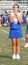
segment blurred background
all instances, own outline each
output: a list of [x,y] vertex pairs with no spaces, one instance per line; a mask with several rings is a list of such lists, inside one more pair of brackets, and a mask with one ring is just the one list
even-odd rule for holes
[[20,54],[21,58],[20,60],[12,60],[11,55],[12,57],[12,48],[11,39],[9,39],[8,34],[9,36],[10,26],[10,20],[9,15],[10,17],[10,12],[12,12],[13,8],[14,3],[15,4],[18,4],[19,6],[19,11],[20,9],[22,13],[23,11],[22,15],[23,13],[23,23],[26,23],[26,13],[28,10],[28,0],[0,0],[0,65],[28,65],[28,47],[27,50],[25,47],[24,49],[25,42],[26,44],[25,36],[26,30],[26,26],[24,25],[22,25],[22,29],[23,37],[21,40],[21,45],[20,43],[21,50],[20,48],[21,52]]
[[0,8],[0,12],[3,12],[1,10],[7,10],[8,11],[12,9],[13,4],[17,3],[17,5],[18,3],[21,10],[26,10],[24,11],[28,10],[28,0],[0,0]]

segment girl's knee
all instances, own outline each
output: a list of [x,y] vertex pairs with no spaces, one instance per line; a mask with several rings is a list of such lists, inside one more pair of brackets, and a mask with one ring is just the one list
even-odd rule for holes
[[26,39],[28,39],[28,33],[26,36]]

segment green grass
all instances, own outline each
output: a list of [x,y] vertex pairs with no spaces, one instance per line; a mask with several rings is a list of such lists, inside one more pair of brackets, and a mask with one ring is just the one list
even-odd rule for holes
[[[24,48],[25,43],[25,39],[22,39],[21,40],[21,45],[20,43],[21,49],[21,54],[20,52],[21,59],[19,60],[14,60],[11,58],[12,54],[12,46],[11,39],[8,38],[8,33],[6,33],[0,30],[0,65],[28,65],[28,48]],[[8,32],[9,32],[9,27],[2,27],[1,25],[0,29],[4,30]],[[23,37],[25,38],[25,30],[26,28],[24,27],[26,26],[22,27],[23,33]]]

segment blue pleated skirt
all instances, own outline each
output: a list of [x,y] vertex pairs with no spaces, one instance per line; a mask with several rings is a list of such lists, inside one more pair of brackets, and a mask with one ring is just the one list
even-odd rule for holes
[[10,29],[9,34],[9,38],[22,38],[23,37],[22,34],[22,30],[20,29]]

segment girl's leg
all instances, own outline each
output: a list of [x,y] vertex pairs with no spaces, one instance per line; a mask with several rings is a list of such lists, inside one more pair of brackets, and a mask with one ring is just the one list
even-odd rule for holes
[[28,46],[28,34],[26,34],[26,43],[24,47],[27,48]]
[[26,34],[26,43],[28,43],[28,34]]
[[14,38],[10,40],[12,40],[12,49],[13,57],[11,58],[16,59],[16,38]]
[[17,59],[20,59],[20,55],[19,57],[20,51],[20,38],[17,38],[16,42],[17,40]]
[[20,51],[20,38],[17,38],[17,52],[19,55]]

